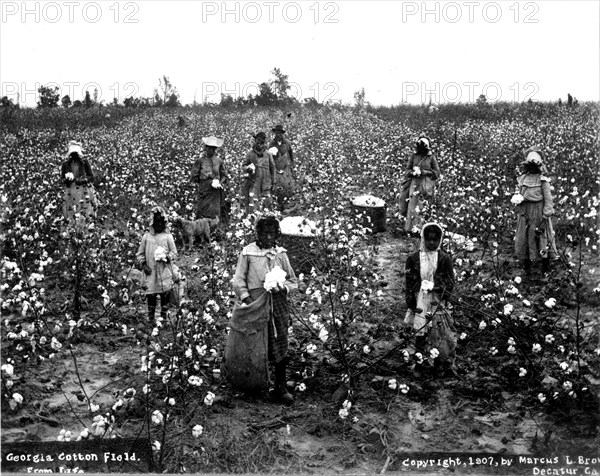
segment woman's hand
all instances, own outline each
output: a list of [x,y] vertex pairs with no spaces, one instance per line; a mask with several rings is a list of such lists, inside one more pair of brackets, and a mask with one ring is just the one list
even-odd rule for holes
[[276,285],[278,286],[271,291],[277,293],[283,292],[287,292],[287,287],[286,289],[285,285],[279,284]]
[[150,275],[152,272],[152,270],[145,262],[142,266],[142,268],[143,272],[147,275]]

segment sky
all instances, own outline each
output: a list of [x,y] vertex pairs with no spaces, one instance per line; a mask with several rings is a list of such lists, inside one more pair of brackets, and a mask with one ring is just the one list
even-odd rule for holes
[[106,103],[132,96],[150,97],[164,74],[178,90],[182,103],[219,101],[222,93],[235,97],[256,94],[258,84],[273,79],[272,70],[278,68],[289,77],[292,95],[301,100],[313,97],[320,101],[353,103],[354,93],[364,88],[366,101],[374,105],[474,102],[482,93],[491,101],[566,101],[568,92],[581,101],[600,101],[600,0],[476,1],[369,1],[359,0],[325,1],[214,1],[114,0],[20,1],[0,0],[0,96],[6,96],[23,106],[36,106],[39,85],[56,85],[73,100],[83,98],[86,90],[98,89],[98,99]]

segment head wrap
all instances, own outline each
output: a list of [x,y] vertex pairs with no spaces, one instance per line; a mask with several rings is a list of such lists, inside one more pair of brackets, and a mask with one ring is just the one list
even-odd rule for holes
[[438,231],[440,236],[439,241],[436,248],[433,252],[437,253],[441,246],[443,239],[443,228],[438,224],[434,222],[430,222],[422,226],[421,233],[420,251],[429,253],[432,252],[425,248],[425,232],[428,228],[432,228]]
[[73,153],[77,153],[81,159],[83,156],[82,145],[80,142],[74,141],[70,141],[68,145],[67,156],[69,156]]

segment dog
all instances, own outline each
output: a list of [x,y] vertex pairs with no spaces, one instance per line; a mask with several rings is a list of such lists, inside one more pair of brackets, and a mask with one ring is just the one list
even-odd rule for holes
[[204,244],[210,244],[211,226],[216,226],[219,222],[219,218],[209,219],[211,218],[201,218],[194,221],[190,221],[179,217],[172,221],[179,231],[182,239],[184,250],[187,242],[189,251],[193,246],[195,237],[200,237],[201,242]]

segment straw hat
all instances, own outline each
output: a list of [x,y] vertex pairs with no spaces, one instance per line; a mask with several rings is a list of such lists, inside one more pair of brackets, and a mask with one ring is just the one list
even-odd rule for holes
[[535,146],[531,147],[524,151],[525,159],[521,164],[533,163],[540,166],[544,165],[544,158],[545,160],[544,154],[540,148]]
[[221,139],[217,138],[213,136],[208,136],[210,137],[203,137],[202,140],[205,145],[218,148],[222,146],[224,141]]

